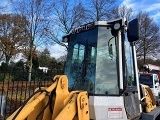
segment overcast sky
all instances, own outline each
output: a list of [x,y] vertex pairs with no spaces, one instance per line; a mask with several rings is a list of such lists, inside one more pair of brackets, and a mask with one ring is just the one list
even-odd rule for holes
[[[141,10],[144,10],[148,12],[151,18],[153,18],[153,19],[156,23],[160,25],[160,0],[119,0],[119,4],[122,5],[122,4],[128,6],[126,7],[131,7],[135,13]],[[63,55],[66,54],[66,51],[63,49],[64,48],[58,45],[54,45],[50,47],[49,48],[49,49],[51,53],[52,56],[56,58],[58,58]],[[0,6],[8,6],[8,8],[4,9],[6,10],[2,12],[12,12],[12,7],[10,2],[9,1],[11,0],[1,0],[1,2]]]

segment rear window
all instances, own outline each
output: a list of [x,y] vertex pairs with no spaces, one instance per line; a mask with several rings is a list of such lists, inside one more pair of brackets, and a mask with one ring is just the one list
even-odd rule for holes
[[140,83],[146,85],[147,85],[151,88],[153,88],[153,82],[152,77],[154,76],[150,75],[140,75],[139,80]]

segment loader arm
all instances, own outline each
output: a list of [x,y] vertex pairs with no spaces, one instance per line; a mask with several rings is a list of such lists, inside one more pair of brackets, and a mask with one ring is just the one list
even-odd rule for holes
[[59,120],[65,120],[63,119],[70,120],[74,119],[83,120],[89,120],[89,115],[88,100],[88,96],[86,91],[75,91],[69,92],[68,89],[68,80],[66,76],[64,75],[60,76],[53,77],[55,82],[52,85],[46,88],[40,88],[36,90],[35,94],[30,97],[25,103],[25,104],[15,111],[7,120],[54,120],[52,119]]
[[71,96],[72,96],[70,100],[69,100],[65,106],[55,119],[56,120],[73,120],[71,119],[80,120],[89,120],[89,115],[88,100],[87,92],[75,92],[77,91],[73,92],[72,91]]

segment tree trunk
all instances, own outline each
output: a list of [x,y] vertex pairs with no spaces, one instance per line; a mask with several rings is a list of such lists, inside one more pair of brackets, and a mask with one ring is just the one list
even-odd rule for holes
[[31,81],[32,71],[32,66],[29,66],[29,70],[28,79],[29,83]]
[[30,44],[30,51],[29,64],[29,68],[28,81],[30,82],[31,81],[32,71],[32,60],[33,56],[32,52],[33,44],[33,39]]
[[6,54],[5,57],[6,55],[6,61],[7,67],[9,64],[9,62],[11,57],[8,57],[10,56]]
[[146,41],[144,37],[144,65],[146,62],[146,42],[145,44]]

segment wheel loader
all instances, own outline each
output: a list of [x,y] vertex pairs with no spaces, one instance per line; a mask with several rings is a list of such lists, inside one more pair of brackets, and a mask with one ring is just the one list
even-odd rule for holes
[[68,42],[68,53],[65,68],[65,75],[58,75],[53,78],[53,84],[48,87],[40,87],[35,90],[34,94],[27,99],[22,106],[13,113],[7,120],[139,120],[137,119],[146,120],[154,120],[158,119],[160,113],[160,109],[156,105],[155,97],[149,87],[145,85],[139,83],[138,73],[135,44],[135,41],[139,39],[139,32],[138,19],[135,19],[129,22],[124,18],[114,20],[110,21],[97,21],[82,25],[74,29],[68,34],[63,37],[63,42]]

